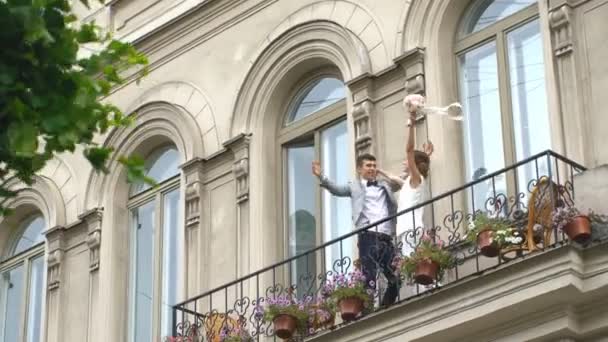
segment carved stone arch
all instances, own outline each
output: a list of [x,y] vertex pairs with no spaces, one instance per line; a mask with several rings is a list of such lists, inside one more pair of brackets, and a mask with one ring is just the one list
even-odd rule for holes
[[372,12],[363,7],[361,4],[341,0],[335,1],[321,1],[305,6],[289,16],[282,22],[267,36],[265,41],[260,48],[258,53],[254,54],[253,62],[266,47],[274,43],[276,39],[286,32],[297,26],[314,21],[325,21],[332,22],[348,31],[361,42],[369,60],[369,68],[368,72],[375,73],[390,65],[391,63],[377,19],[373,17]]
[[52,180],[53,184],[57,187],[64,201],[65,211],[65,220],[64,224],[67,225],[78,220],[78,216],[83,212],[84,204],[84,195],[81,193],[79,179],[77,179],[77,175],[71,165],[60,156],[56,156],[51,160],[50,160],[40,172],[40,177]]
[[216,122],[214,111],[210,101],[203,91],[196,86],[188,82],[178,81],[169,81],[153,87],[145,92],[136,100],[131,104],[125,112],[130,113],[151,103],[158,102],[164,102],[181,108],[191,115],[194,119],[203,137],[204,145],[201,145],[202,150],[194,156],[198,157],[205,157],[213,154],[217,152],[222,148],[221,143],[227,140],[228,136],[219,132]]
[[4,254],[8,246],[13,242],[12,240],[15,230],[22,221],[34,213],[39,212],[44,218],[47,229],[54,227],[66,225],[66,213],[65,202],[59,187],[49,178],[42,176],[34,176],[34,182],[30,187],[19,181],[10,182],[7,186],[12,190],[20,190],[17,196],[6,203],[6,207],[13,209],[14,214],[0,218],[0,255]]
[[111,159],[108,163],[110,171],[107,175],[94,171],[89,178],[87,190],[86,208],[92,208],[103,207],[103,203],[116,195],[116,188],[121,180],[125,180],[124,168],[118,162],[119,156],[126,156],[136,153],[140,155],[146,155],[156,148],[166,144],[174,144],[182,157],[182,162],[190,160],[203,154],[204,139],[194,117],[182,108],[166,102],[156,102],[147,104],[135,111],[135,121],[131,126],[118,129],[112,131],[103,145],[114,149]]
[[243,133],[252,132],[252,123],[261,123],[260,118],[265,115],[271,102],[276,101],[279,94],[275,92],[286,86],[285,82],[292,83],[294,78],[301,77],[307,72],[322,67],[330,66],[339,69],[344,82],[371,72],[370,60],[364,43],[350,31],[333,22],[327,21],[313,21],[300,24],[283,33],[272,41],[266,41],[261,48],[257,58],[249,63],[252,64],[238,92],[230,133],[233,137]]

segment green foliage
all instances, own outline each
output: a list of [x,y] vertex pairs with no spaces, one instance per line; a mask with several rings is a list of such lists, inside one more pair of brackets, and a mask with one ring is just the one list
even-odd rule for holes
[[[127,125],[132,121],[116,107],[102,100],[111,94],[112,89],[126,81],[120,76],[129,68],[135,71],[139,77],[146,73],[147,59],[129,44],[113,40],[107,35],[102,35],[100,29],[93,22],[79,25],[68,0],[2,0],[0,4],[0,39],[2,46],[0,57],[0,189],[0,215],[6,214],[5,202],[16,194],[7,192],[6,185],[14,177],[28,185],[32,184],[33,178],[56,153],[73,152],[79,144],[84,147],[84,155],[96,170],[107,172],[105,164],[110,156],[111,149],[97,145],[93,140],[95,135],[102,134],[114,127]],[[144,179],[142,162],[123,157],[119,160],[129,169],[129,180]],[[79,57],[79,53],[88,42],[104,48],[88,57]],[[80,0],[87,6],[88,1]]]
[[338,288],[332,295],[332,299],[337,303],[344,299],[351,298],[358,298],[364,303],[364,307],[370,306],[372,298],[367,292],[366,288],[361,284],[360,284],[355,287],[351,288]]
[[510,224],[506,219],[490,217],[487,213],[481,212],[477,212],[474,219],[469,225],[466,238],[470,243],[477,244],[477,236],[481,231],[488,230],[492,230],[494,240],[498,245],[503,245],[510,241],[512,237],[516,237],[516,230],[512,228]]
[[410,256],[405,256],[394,261],[396,268],[410,280],[412,280],[418,264],[423,261],[436,263],[439,267],[438,276],[438,280],[441,280],[446,269],[452,267],[455,261],[450,252],[444,249],[444,244],[442,240],[438,239],[435,240],[427,235],[423,235],[418,246]]
[[306,332],[309,316],[308,303],[304,304],[303,302],[293,300],[290,298],[282,297],[274,301],[270,300],[264,310],[264,314],[263,318],[265,322],[273,322],[276,317],[280,315],[288,315],[294,317],[297,322],[297,330],[302,333]]

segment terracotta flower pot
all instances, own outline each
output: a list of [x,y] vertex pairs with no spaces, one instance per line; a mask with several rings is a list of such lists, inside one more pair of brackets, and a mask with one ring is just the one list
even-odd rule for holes
[[279,338],[283,339],[287,339],[291,338],[294,334],[296,330],[297,326],[297,319],[291,315],[285,314],[281,314],[277,316],[273,319],[275,333]]
[[581,243],[589,239],[591,235],[591,230],[590,221],[587,216],[575,216],[564,228],[564,232],[568,235],[569,239],[573,240],[579,243]]
[[439,271],[439,266],[436,262],[432,261],[420,261],[416,266],[414,277],[415,282],[422,285],[428,285],[432,284],[437,277],[438,269]]
[[342,319],[347,322],[352,321],[362,312],[364,304],[362,299],[355,297],[347,297],[349,298],[344,298],[340,300],[338,304],[341,314]]
[[493,236],[493,230],[483,230],[477,234],[477,244],[481,254],[487,257],[495,257],[499,255],[500,250],[498,246],[495,242]]

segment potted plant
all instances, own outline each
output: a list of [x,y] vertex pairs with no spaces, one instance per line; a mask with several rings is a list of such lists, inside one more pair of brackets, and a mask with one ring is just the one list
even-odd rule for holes
[[[553,228],[560,230],[566,233],[569,239],[581,243],[587,241],[591,236],[591,227],[589,215],[584,215],[575,207],[561,207],[554,210],[552,217]],[[591,215],[595,215],[592,212]]]
[[[302,333],[306,332],[307,322],[309,317],[308,308],[311,299],[299,300],[295,299],[291,296],[283,295],[266,299],[266,305],[263,310],[263,320],[266,322],[273,322],[276,336],[282,339],[289,339],[298,331]],[[259,307],[257,310],[259,313]]]
[[489,257],[496,257],[500,252],[501,248],[508,244],[521,244],[524,240],[517,230],[510,227],[508,221],[500,218],[494,218],[489,216],[485,213],[477,213],[474,219],[470,224],[467,233],[467,240],[472,243],[476,243],[482,255]]
[[252,342],[254,341],[247,330],[241,325],[237,325],[231,328],[225,327],[223,328],[220,334],[220,342]]
[[439,281],[443,276],[444,270],[453,264],[453,259],[450,253],[443,248],[443,242],[439,239],[434,239],[425,233],[421,238],[419,244],[411,255],[402,257],[394,260],[394,264],[398,269],[400,273],[404,274],[410,280],[422,285],[431,285],[435,280]]
[[316,331],[328,328],[334,325],[335,321],[336,306],[335,303],[331,297],[320,297],[313,303],[309,307],[309,334],[311,335],[315,333]]
[[[342,319],[347,322],[352,321],[362,312],[364,308],[369,306],[372,299],[370,293],[374,293],[366,285],[366,278],[358,268],[346,275],[342,274],[335,275],[332,279],[328,279],[324,285],[322,291],[324,295],[329,297],[336,303],[341,314]],[[373,288],[373,283],[369,286]]]

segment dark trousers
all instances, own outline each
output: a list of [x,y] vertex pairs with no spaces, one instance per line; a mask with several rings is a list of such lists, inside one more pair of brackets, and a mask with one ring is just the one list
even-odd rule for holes
[[[382,233],[372,232],[364,232],[359,234],[358,239],[359,256],[361,264],[361,272],[365,275],[367,282],[367,288],[375,290],[377,280],[376,276],[378,269],[382,272],[388,281],[388,286],[381,301],[382,306],[393,304],[396,300],[399,293],[400,283],[400,278],[395,275],[395,270],[392,263],[396,250],[391,236]],[[373,281],[372,285],[369,281]]]

